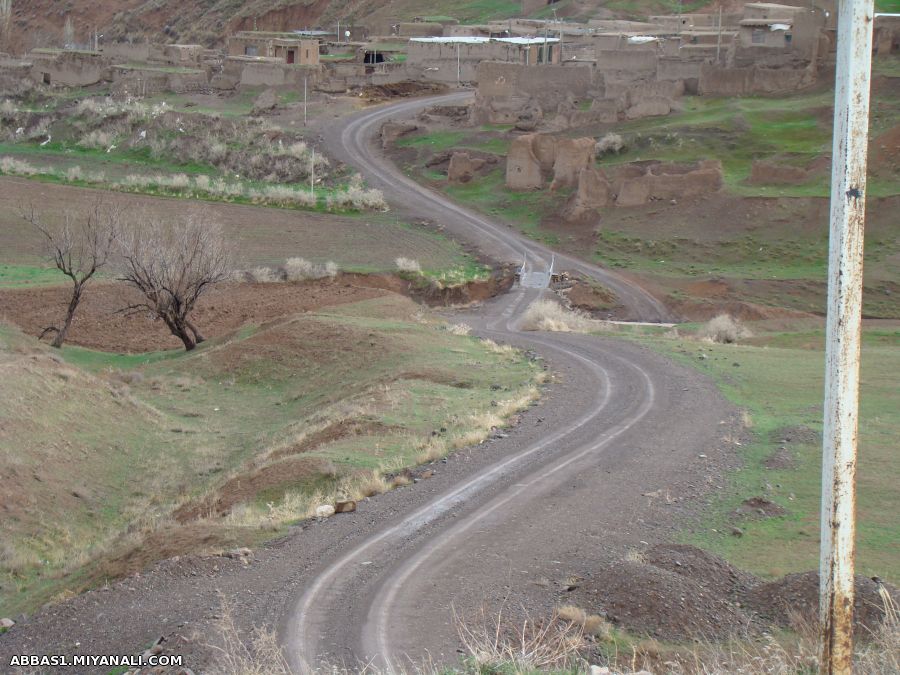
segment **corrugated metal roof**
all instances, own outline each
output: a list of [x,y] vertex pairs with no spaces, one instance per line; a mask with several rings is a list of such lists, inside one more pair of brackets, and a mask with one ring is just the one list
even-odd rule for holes
[[481,44],[491,42],[498,42],[512,44],[527,45],[559,42],[559,38],[549,37],[521,37],[493,38],[477,36],[450,36],[448,37],[422,37],[410,38],[410,42],[436,43],[459,44]]

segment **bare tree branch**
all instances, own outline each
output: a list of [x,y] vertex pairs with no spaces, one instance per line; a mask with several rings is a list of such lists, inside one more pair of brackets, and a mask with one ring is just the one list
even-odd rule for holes
[[59,348],[65,341],[86,286],[99,270],[108,263],[113,250],[119,218],[119,209],[107,206],[99,199],[87,212],[76,217],[70,212],[65,212],[63,225],[56,229],[45,224],[32,206],[22,216],[44,236],[45,255],[57,269],[72,280],[72,292],[62,328],[50,327],[41,332],[40,339],[50,332],[56,332],[52,346]]
[[146,310],[152,315],[162,320],[176,337],[182,340],[186,350],[191,350],[205,339],[189,317],[200,297],[211,287],[227,278],[229,268],[230,256],[220,226],[203,221],[202,216],[192,215],[168,224],[148,218],[142,218],[121,232],[119,239],[121,255],[121,279],[140,291],[147,302],[129,306],[122,311]]

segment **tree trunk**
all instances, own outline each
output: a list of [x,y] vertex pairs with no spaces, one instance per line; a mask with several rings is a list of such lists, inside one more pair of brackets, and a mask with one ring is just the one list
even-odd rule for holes
[[57,331],[56,335],[51,344],[51,347],[60,348],[64,342],[74,318],[74,316],[81,298],[83,287],[81,283],[76,283],[73,288],[72,294],[64,323],[61,329]]
[[186,351],[192,351],[196,346],[197,342],[191,334],[187,326],[184,321],[177,318],[163,317],[163,319],[169,328],[171,333],[182,341]]
[[193,333],[196,344],[199,344],[205,341],[205,337],[204,337],[193,323],[189,319],[185,319],[185,323],[192,333]]

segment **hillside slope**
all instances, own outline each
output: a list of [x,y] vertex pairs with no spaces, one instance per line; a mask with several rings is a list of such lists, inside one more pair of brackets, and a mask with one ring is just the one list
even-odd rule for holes
[[[93,31],[98,31],[105,40],[142,39],[218,45],[236,29],[289,30],[354,23],[366,25],[374,33],[386,33],[393,23],[429,16],[450,16],[462,22],[479,22],[521,16],[521,2],[517,0],[260,0],[197,0],[188,4],[171,0],[112,0],[103,3],[75,0],[68,3],[69,11],[60,8],[55,0],[13,0],[14,24],[13,51],[61,44],[67,16],[72,19],[76,42],[87,44]],[[534,13],[535,17],[563,17],[573,20],[585,20],[592,17],[636,17],[677,11],[677,0],[562,0]],[[704,0],[691,0],[682,4],[685,11],[710,4]]]

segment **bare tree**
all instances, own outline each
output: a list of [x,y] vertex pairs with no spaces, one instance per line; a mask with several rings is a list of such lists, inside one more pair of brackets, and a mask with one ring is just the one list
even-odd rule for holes
[[12,0],[0,0],[0,51],[11,51],[11,32],[13,10],[12,7]]
[[122,263],[122,279],[140,291],[146,301],[124,308],[125,312],[146,311],[164,322],[174,336],[178,337],[189,352],[205,339],[191,320],[190,315],[198,299],[214,285],[224,280],[228,275],[230,255],[220,226],[206,222],[197,216],[187,216],[169,224],[146,218],[123,230],[120,236]]
[[58,348],[64,343],[87,284],[109,260],[114,245],[119,214],[118,209],[104,205],[101,201],[97,201],[89,211],[79,218],[67,211],[64,215],[64,222],[61,228],[52,228],[41,222],[33,207],[23,217],[43,234],[47,257],[52,260],[57,269],[72,280],[72,291],[67,311],[62,327],[50,326],[41,333],[40,338],[52,332],[56,333],[51,346]]

